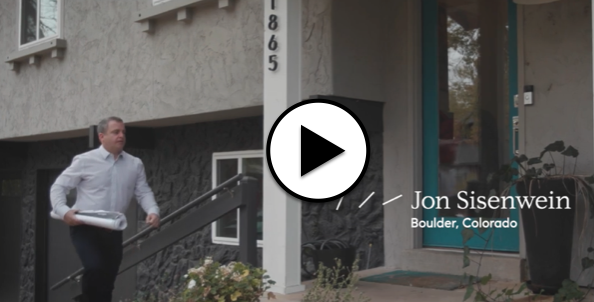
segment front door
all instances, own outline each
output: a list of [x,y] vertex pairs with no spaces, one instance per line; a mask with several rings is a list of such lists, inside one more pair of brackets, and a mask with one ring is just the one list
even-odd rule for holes
[[[422,9],[423,75],[423,197],[448,197],[449,209],[445,208],[445,199],[437,206],[423,209],[423,220],[427,222],[435,220],[455,221],[458,228],[451,227],[424,228],[423,237],[424,247],[462,248],[463,244],[462,229],[472,221],[464,218],[493,217],[504,221],[508,218],[519,225],[518,211],[509,208],[498,211],[480,208],[479,203],[472,209],[471,197],[489,196],[490,189],[487,184],[490,174],[512,158],[511,122],[517,111],[513,104],[513,96],[516,92],[516,47],[515,4],[510,0],[424,0]],[[519,226],[506,228],[490,228],[485,232],[486,236],[493,230],[493,238],[487,243],[476,235],[466,244],[471,248],[515,252],[519,250]]]

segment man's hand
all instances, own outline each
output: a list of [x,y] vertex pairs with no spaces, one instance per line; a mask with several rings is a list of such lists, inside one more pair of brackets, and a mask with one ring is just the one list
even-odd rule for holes
[[75,214],[79,211],[77,210],[70,210],[65,214],[64,219],[63,219],[65,223],[71,226],[82,225],[83,223],[75,217]]
[[159,221],[160,221],[159,217],[155,214],[149,214],[146,219],[146,223],[150,225],[155,228],[158,228],[159,226]]

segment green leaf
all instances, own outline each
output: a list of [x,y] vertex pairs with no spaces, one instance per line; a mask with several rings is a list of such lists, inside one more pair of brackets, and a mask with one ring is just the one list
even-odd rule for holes
[[594,260],[588,257],[584,257],[583,259],[582,257],[582,267],[584,270],[589,268],[593,266],[594,266]]
[[470,260],[468,256],[464,256],[463,261],[463,268],[465,268],[469,266],[470,266]]
[[469,266],[470,264],[470,260],[469,255],[470,251],[469,247],[465,245],[464,247],[463,262],[463,268],[465,268]]
[[523,154],[519,156],[515,156],[512,160],[512,162],[522,163],[528,160],[528,157],[527,159],[526,155]]
[[491,280],[492,276],[490,273],[489,275],[485,276],[482,277],[480,281],[481,284],[483,285],[487,285],[487,283]]
[[593,175],[586,177],[585,180],[590,184],[594,183],[594,175]]
[[588,252],[589,253],[590,253],[594,251],[594,248],[590,247],[589,246],[587,250]]
[[538,157],[534,157],[529,159],[527,164],[530,165],[542,163],[541,159]]
[[546,171],[549,171],[556,166],[554,165],[556,164],[552,164],[546,163],[543,165],[543,169]]
[[470,284],[467,288],[464,298],[463,302],[464,301],[465,301],[470,298],[472,294],[474,291],[474,287],[471,285]]
[[564,150],[561,154],[566,156],[577,157],[579,154],[578,150],[571,146],[568,146],[566,150]]
[[479,302],[480,300],[480,302],[485,301],[487,301],[485,296],[479,291],[478,291],[475,296],[475,301]]
[[462,233],[463,239],[463,244],[464,244],[474,236],[474,232],[470,229],[468,228],[464,228],[461,233]]
[[526,171],[526,176],[530,176],[532,177],[537,176],[537,172],[535,168],[533,167],[527,170]]
[[547,152],[560,152],[564,150],[565,149],[564,142],[562,141],[554,141],[556,142],[552,143],[545,147],[545,149],[541,152],[540,157],[542,158],[543,154]]

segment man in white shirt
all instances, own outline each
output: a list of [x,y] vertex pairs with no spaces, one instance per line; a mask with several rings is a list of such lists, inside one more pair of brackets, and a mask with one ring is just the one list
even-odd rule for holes
[[[153,192],[146,182],[146,175],[143,163],[140,159],[129,154],[123,150],[126,140],[124,123],[119,117],[110,117],[99,122],[97,129],[101,147],[75,156],[70,166],[64,170],[51,187],[50,198],[54,212],[70,226],[70,237],[84,268],[82,279],[82,293],[84,302],[111,302],[115,282],[123,254],[122,239],[122,232],[100,228],[84,224],[75,217],[77,210],[101,210],[125,213],[134,195],[139,204],[147,214],[146,222],[154,227],[159,227],[159,207],[155,201]],[[66,196],[70,190],[77,188],[76,203],[70,208],[66,203]]]

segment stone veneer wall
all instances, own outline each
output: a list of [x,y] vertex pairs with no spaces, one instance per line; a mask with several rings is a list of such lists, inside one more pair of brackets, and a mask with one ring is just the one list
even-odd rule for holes
[[[156,129],[156,150],[127,150],[132,154],[141,158],[145,164],[148,182],[153,189],[163,215],[167,215],[189,201],[211,189],[211,160],[213,152],[219,152],[262,149],[262,117],[222,121]],[[336,202],[321,204],[303,203],[303,241],[338,238],[356,246],[362,258],[361,268],[366,268],[368,243],[373,243],[370,260],[370,267],[383,266],[383,218],[381,201],[383,201],[382,168],[382,133],[370,133],[371,145],[370,164],[367,173],[357,188],[345,197],[340,210],[336,211]],[[34,241],[36,186],[37,169],[63,168],[69,165],[73,156],[86,150],[87,138],[80,138],[55,141],[30,143],[26,161],[17,166],[24,166],[23,228],[21,290],[21,301],[34,302],[34,271],[35,245]],[[137,290],[141,298],[155,297],[160,302],[166,295],[167,290],[180,282],[179,278],[200,258],[210,255],[220,261],[237,260],[239,251],[237,246],[211,244],[211,228],[207,227],[150,258],[138,266],[137,277]],[[375,196],[359,210],[358,205],[373,191]],[[259,248],[259,264],[262,256]],[[139,209],[139,217],[144,215]]]
[[[134,153],[145,162],[147,177],[150,181],[164,217],[199,196],[212,189],[212,154],[216,152],[251,150],[263,149],[262,117],[251,118],[164,128],[157,131],[157,143],[155,151],[139,150]],[[138,266],[137,277],[137,287],[138,295],[143,298],[157,298],[153,301],[167,301],[167,290],[182,282],[180,279],[194,263],[207,256],[212,256],[214,260],[225,262],[239,259],[239,246],[212,244],[210,225],[152,257]],[[261,265],[261,249],[259,249],[259,265]],[[141,209],[138,215],[142,215]]]

